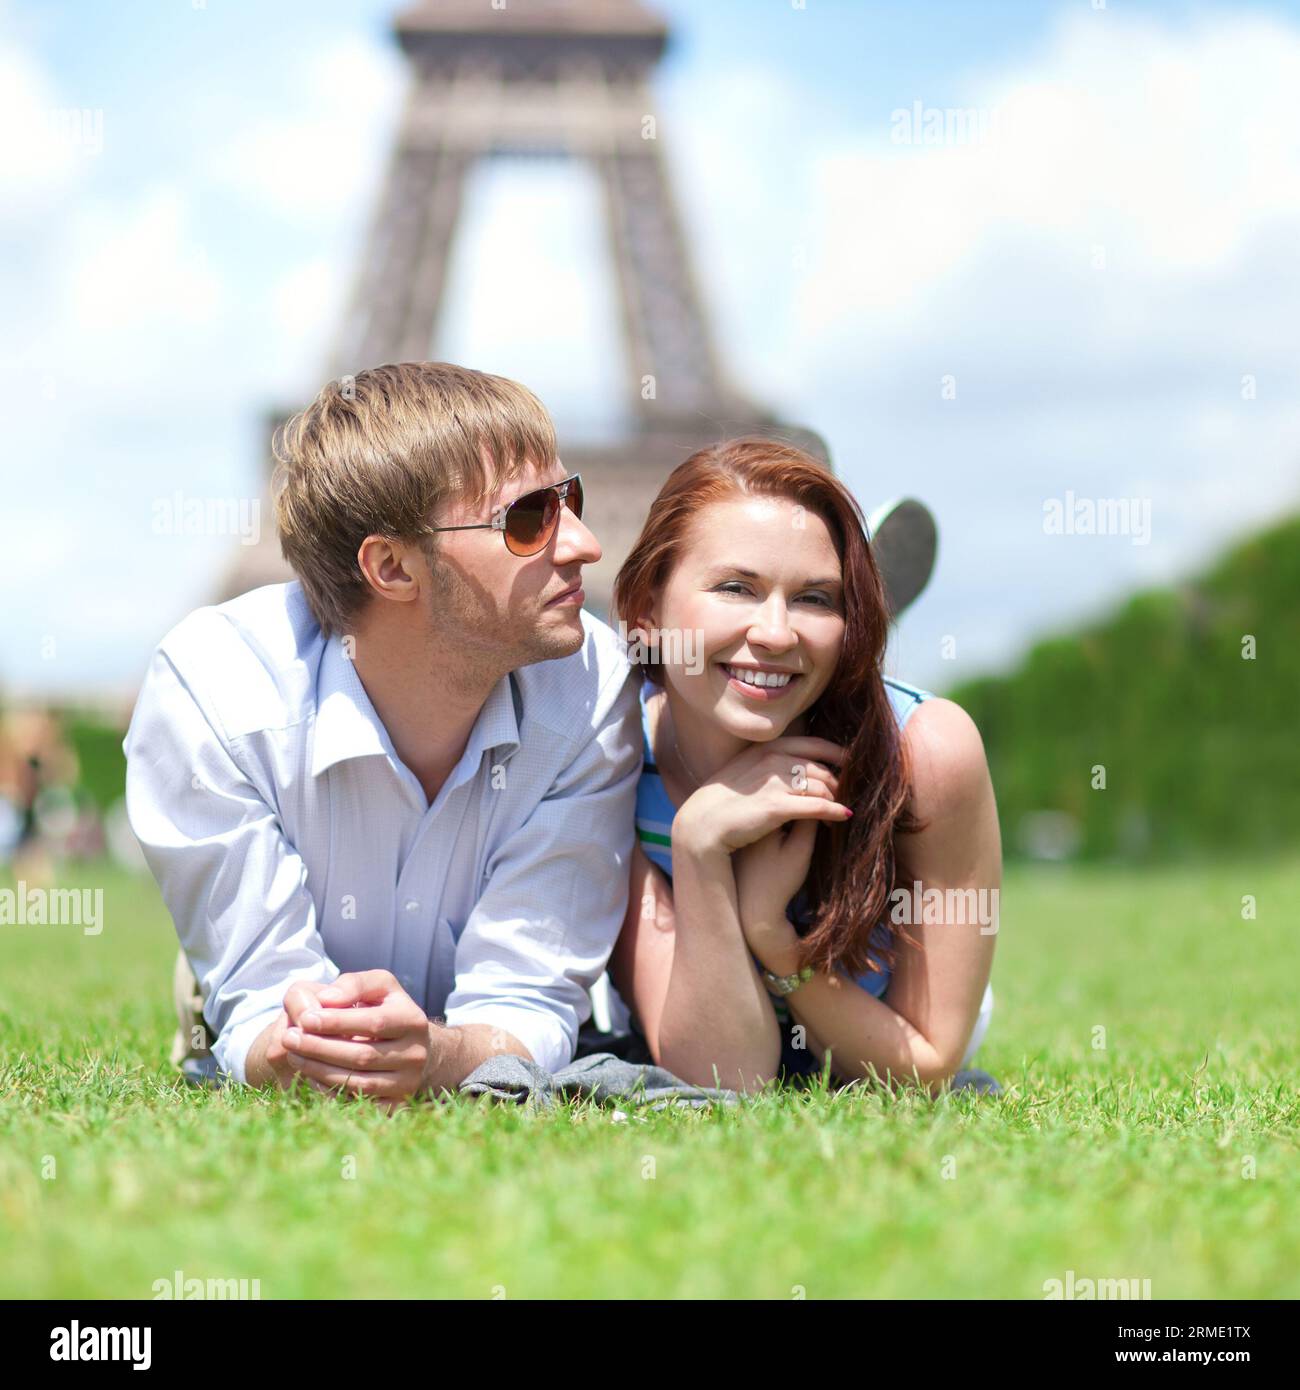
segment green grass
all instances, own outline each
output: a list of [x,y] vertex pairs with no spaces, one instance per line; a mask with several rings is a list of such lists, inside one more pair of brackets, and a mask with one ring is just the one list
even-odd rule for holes
[[[262,1297],[383,1296],[469,1297],[638,1296],[1041,1298],[1047,1278],[1150,1278],[1153,1297],[1300,1297],[1296,992],[1300,861],[1155,870],[1010,868],[1004,888],[993,1026],[978,1061],[1007,1087],[1002,1099],[866,1092],[761,1096],[736,1108],[617,1117],[614,1108],[575,1104],[544,1114],[460,1099],[387,1116],[315,1095],[191,1091],[167,1068],[173,935],[153,884],[98,868],[65,881],[105,888],[105,930],[91,938],[74,927],[0,926],[0,1296],[150,1297],[155,1279],[259,1278]],[[1257,898],[1258,919],[1242,921],[1241,896]]]

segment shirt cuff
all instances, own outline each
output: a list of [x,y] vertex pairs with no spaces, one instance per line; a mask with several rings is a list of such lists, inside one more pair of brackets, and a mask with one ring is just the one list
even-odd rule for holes
[[511,1034],[527,1047],[537,1065],[553,1074],[572,1062],[575,1046],[562,1022],[552,1014],[488,1001],[459,1005],[445,1012],[445,1023],[450,1027],[480,1024],[501,1029]]
[[212,1046],[212,1053],[220,1071],[227,1074],[240,1084],[247,1085],[246,1072],[246,1058],[252,1044],[260,1034],[281,1012],[282,1004],[277,1005],[234,1024],[228,1025],[218,1036]]

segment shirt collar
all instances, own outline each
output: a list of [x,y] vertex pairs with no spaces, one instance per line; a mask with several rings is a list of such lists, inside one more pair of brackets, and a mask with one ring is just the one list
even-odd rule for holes
[[[395,768],[402,766],[387,731],[377,714],[349,656],[344,652],[341,635],[336,632],[328,639],[319,670],[311,768],[313,777],[339,762],[354,758],[380,755],[388,757]],[[478,715],[458,767],[468,773],[476,770],[484,752],[496,748],[519,748],[519,698],[513,676],[509,672],[494,685]]]

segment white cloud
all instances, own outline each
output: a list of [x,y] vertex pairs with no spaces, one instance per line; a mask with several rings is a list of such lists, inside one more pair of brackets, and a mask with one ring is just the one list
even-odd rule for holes
[[272,320],[276,328],[281,351],[290,361],[314,363],[324,358],[346,301],[351,283],[340,274],[339,260],[326,256],[314,256],[293,267],[277,281],[272,291]]
[[0,217],[7,223],[24,220],[39,211],[45,195],[65,187],[75,173],[80,154],[92,146],[78,147],[77,137],[83,130],[88,138],[93,135],[93,122],[73,124],[71,108],[61,106],[54,85],[32,57],[11,43],[0,43],[0,132],[0,182],[7,194],[0,202]]
[[61,277],[65,315],[77,324],[78,334],[103,334],[125,329],[131,336],[173,331],[177,325],[208,325],[220,306],[224,288],[202,241],[191,200],[177,187],[155,186],[131,201],[83,205],[72,227],[69,261]]
[[[7,308],[0,366],[9,393],[24,406],[7,417],[3,471],[6,496],[21,496],[26,520],[21,540],[0,555],[0,593],[16,616],[0,675],[8,684],[117,684],[137,673],[149,646],[183,611],[209,593],[228,546],[207,540],[167,545],[149,533],[150,501],[180,485],[197,494],[237,497],[260,486],[260,415],[318,369],[342,299],[348,225],[367,209],[357,190],[375,181],[386,101],[393,106],[392,55],[359,39],[299,51],[282,69],[294,116],[284,123],[237,103],[247,123],[235,131],[222,166],[153,167],[126,154],[109,176],[78,135],[53,73],[30,47],[10,38],[0,44],[0,118],[8,138],[0,143],[0,221],[20,251],[0,262],[0,296]],[[39,659],[39,634],[62,633],[58,668]],[[273,235],[290,209],[308,219],[311,234]],[[175,121],[195,120],[205,97],[197,92],[195,110],[172,109]],[[232,188],[244,200],[233,217]]]
[[[1186,277],[1212,272],[1244,254],[1257,233],[1273,219],[1300,222],[1300,143],[1295,136],[1295,92],[1300,89],[1300,34],[1280,22],[1256,16],[1209,15],[1187,30],[1109,13],[1072,16],[1061,25],[1050,48],[1019,72],[990,76],[961,104],[997,114],[986,143],[890,145],[888,133],[826,151],[816,158],[813,176],[821,235],[813,257],[814,272],[797,307],[798,336],[814,356],[838,330],[867,323],[887,352],[890,331],[926,332],[922,313],[941,304],[951,281],[986,260],[999,244],[1036,242],[1065,275],[1116,275],[1128,286],[1141,277],[1137,302],[1116,305],[1116,313],[1138,316],[1166,280],[1186,289]],[[1094,247],[1104,250],[1106,271],[1091,266]]]
[[256,120],[237,131],[215,160],[216,178],[220,183],[291,218],[306,221],[337,214],[338,209],[372,192],[377,136],[394,122],[405,83],[405,68],[398,54],[355,36],[345,36],[302,56],[300,63],[286,69],[281,114]]

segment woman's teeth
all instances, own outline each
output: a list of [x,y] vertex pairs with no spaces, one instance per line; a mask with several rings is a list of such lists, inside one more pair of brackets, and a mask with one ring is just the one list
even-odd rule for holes
[[783,687],[789,683],[792,678],[792,673],[772,673],[756,671],[724,665],[724,669],[730,676],[747,684],[762,687]]

